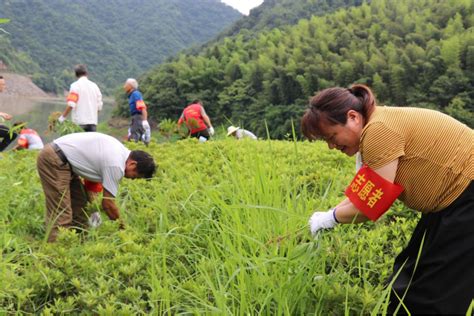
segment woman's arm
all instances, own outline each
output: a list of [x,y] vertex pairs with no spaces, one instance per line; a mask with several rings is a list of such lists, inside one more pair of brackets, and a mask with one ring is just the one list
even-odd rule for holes
[[[369,219],[362,213],[352,204],[348,198],[346,198],[337,205],[334,215],[336,219],[339,223],[358,223],[363,222]],[[398,166],[398,159],[396,159],[382,167],[374,170],[378,174],[393,184]]]
[[6,120],[11,120],[12,118],[12,116],[4,112],[0,112],[0,117],[4,118]]

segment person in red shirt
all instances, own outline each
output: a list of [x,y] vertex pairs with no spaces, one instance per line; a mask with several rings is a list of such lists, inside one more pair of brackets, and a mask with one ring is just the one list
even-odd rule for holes
[[214,135],[214,130],[211,123],[210,119],[206,113],[201,101],[195,100],[184,109],[178,121],[178,127],[179,129],[184,121],[189,131],[190,136],[195,138],[209,140],[210,136]]

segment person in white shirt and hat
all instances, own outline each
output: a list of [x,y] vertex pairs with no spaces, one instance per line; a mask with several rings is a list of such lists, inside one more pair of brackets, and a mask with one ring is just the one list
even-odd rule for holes
[[244,138],[249,138],[255,140],[257,140],[257,136],[251,132],[242,128],[233,126],[229,126],[227,130],[227,136],[231,136],[231,135],[237,139],[240,140]]

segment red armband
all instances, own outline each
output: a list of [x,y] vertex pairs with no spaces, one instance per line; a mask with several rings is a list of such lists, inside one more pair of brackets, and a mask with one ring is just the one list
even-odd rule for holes
[[27,149],[29,145],[27,139],[23,137],[20,137],[18,140],[18,145],[23,148]]
[[140,110],[146,109],[146,105],[144,101],[142,100],[137,100],[136,103],[136,107],[139,111]]
[[79,95],[78,94],[74,92],[70,92],[67,98],[67,102],[72,102],[77,103],[79,99]]
[[98,193],[102,192],[103,188],[101,183],[97,182],[90,181],[86,179],[84,179],[84,185],[86,189],[86,191],[97,193]]
[[365,164],[358,172],[350,184],[345,191],[345,194],[354,205],[359,210],[366,216],[373,221],[377,220],[382,215],[387,211],[404,189],[401,185],[389,182],[367,166]]

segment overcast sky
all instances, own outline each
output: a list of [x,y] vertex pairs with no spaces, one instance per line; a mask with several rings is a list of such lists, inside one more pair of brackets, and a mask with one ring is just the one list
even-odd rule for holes
[[246,15],[248,15],[250,10],[251,9],[263,3],[263,0],[220,0],[223,2],[233,7],[238,10],[242,13]]

